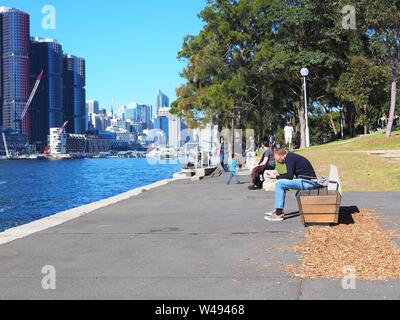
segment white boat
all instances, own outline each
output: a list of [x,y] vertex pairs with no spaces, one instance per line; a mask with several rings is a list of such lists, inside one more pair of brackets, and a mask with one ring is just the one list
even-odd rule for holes
[[53,160],[68,160],[72,159],[72,156],[68,154],[53,154],[48,157],[48,159]]

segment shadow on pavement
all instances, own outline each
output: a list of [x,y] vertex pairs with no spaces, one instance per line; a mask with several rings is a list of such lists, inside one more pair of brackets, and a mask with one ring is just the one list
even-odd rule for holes
[[285,220],[287,220],[295,218],[300,216],[300,212],[297,211],[297,212],[285,213]]
[[352,216],[352,215],[360,212],[357,206],[349,206],[345,207],[341,207],[340,209],[339,224],[346,224],[344,225],[354,224],[354,220]]
[[[354,220],[352,216],[352,215],[360,212],[357,206],[348,206],[346,207],[341,207],[340,210],[339,220],[339,224],[343,224],[347,225],[354,224]],[[296,218],[300,216],[300,212],[296,211],[298,212],[293,212],[285,214],[285,220]]]

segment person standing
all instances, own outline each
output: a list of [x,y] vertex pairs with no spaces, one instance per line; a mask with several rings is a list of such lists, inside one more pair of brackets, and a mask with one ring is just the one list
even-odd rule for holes
[[274,132],[271,130],[270,130],[268,138],[268,142],[269,146],[272,150],[275,150],[276,148],[276,138]]
[[220,159],[220,163],[225,172],[227,171],[225,155],[225,145],[224,140],[222,137],[220,141],[219,155]]
[[290,151],[292,149],[292,145],[293,135],[294,130],[290,123],[291,122],[288,122],[284,129],[285,140],[285,144],[288,145]]
[[227,184],[230,185],[231,182],[233,178],[236,178],[237,184],[240,184],[240,178],[237,171],[238,169],[238,156],[234,154],[232,155],[232,159],[229,166],[230,176]]
[[281,164],[286,164],[287,169],[287,173],[281,175],[276,171],[272,171],[268,178],[277,179],[275,190],[275,210],[271,212],[267,212],[265,215],[265,219],[269,221],[284,221],[284,209],[286,196],[286,192],[290,190],[310,190],[317,189],[321,187],[317,182],[311,181],[317,177],[314,169],[309,160],[300,155],[280,149],[274,152],[275,161]]

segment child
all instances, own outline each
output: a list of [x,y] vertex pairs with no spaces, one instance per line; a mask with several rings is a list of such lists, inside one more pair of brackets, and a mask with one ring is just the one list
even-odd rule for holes
[[236,177],[237,183],[238,184],[240,184],[240,178],[237,172],[238,161],[238,157],[235,155],[234,155],[230,163],[229,169],[230,173],[230,177],[228,183],[226,184],[230,185],[231,182],[234,177]]

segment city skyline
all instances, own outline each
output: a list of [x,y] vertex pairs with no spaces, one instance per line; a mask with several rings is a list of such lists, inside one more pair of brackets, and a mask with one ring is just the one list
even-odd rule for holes
[[[87,65],[87,99],[99,101],[100,106],[110,111],[112,105],[115,109],[122,105],[126,105],[133,102],[155,106],[157,93],[160,88],[169,98],[171,102],[176,99],[175,90],[184,81],[179,74],[184,68],[184,63],[177,60],[177,56],[186,35],[195,34],[201,29],[202,23],[197,15],[205,5],[205,1],[199,1],[188,3],[182,0],[176,0],[166,3],[153,1],[145,3],[119,0],[119,6],[111,6],[91,1],[80,2],[76,1],[70,1],[66,4],[59,0],[52,1],[51,5],[56,9],[56,29],[46,30],[42,28],[42,19],[46,15],[42,13],[43,6],[50,4],[45,1],[39,0],[32,3],[12,0],[4,0],[1,5],[17,8],[30,14],[31,22],[31,36],[55,39],[61,43],[66,54],[72,52],[78,56],[86,57]],[[103,23],[105,18],[109,23]]]

